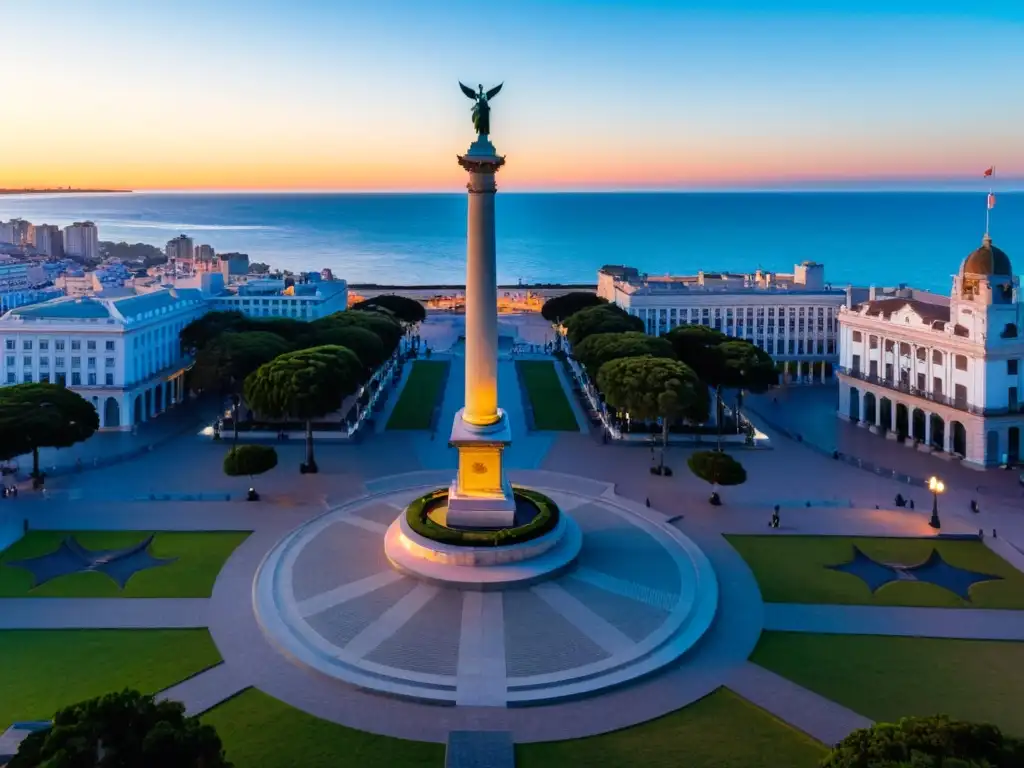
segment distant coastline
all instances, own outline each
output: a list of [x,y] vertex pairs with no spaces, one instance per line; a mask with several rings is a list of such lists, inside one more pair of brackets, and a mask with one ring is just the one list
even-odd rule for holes
[[116,193],[132,193],[134,190],[122,189],[60,188],[33,188],[31,189],[0,189],[0,195],[19,195],[42,194],[93,194]]

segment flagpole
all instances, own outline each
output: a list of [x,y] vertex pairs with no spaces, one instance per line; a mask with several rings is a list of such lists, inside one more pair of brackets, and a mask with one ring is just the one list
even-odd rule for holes
[[988,194],[986,198],[986,218],[985,235],[990,238],[990,218],[992,206],[991,204],[993,191],[994,169],[994,165],[990,166],[991,172],[989,176],[990,181]]

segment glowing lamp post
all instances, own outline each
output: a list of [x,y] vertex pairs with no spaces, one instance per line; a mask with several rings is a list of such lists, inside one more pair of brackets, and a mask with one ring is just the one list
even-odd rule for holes
[[933,505],[931,517],[929,524],[931,528],[938,529],[942,528],[938,513],[938,498],[939,494],[943,493],[945,489],[944,484],[934,476],[929,479],[928,488],[933,493]]

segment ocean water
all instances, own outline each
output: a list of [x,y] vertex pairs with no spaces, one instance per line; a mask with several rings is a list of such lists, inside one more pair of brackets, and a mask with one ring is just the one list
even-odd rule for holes
[[[627,264],[652,274],[765,269],[788,272],[797,261],[816,260],[825,263],[826,280],[834,285],[905,284],[946,293],[963,257],[979,245],[985,226],[985,191],[917,193],[898,192],[660,193],[498,193],[497,201],[498,272],[500,282],[596,282],[595,271],[605,263]],[[0,219],[20,216],[36,223],[66,224],[86,218],[98,223],[101,239],[162,244],[182,232],[221,251],[246,251],[253,259],[291,270],[331,268],[337,276],[351,281],[390,284],[463,283],[467,202],[464,194],[193,194],[137,193],[116,195],[0,196]],[[1024,193],[1001,193],[992,214],[992,239],[1024,268]]]

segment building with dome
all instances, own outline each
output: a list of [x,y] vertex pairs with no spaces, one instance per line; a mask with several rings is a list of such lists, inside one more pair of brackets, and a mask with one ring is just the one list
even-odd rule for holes
[[839,314],[840,359],[838,415],[885,437],[978,469],[1020,462],[1024,412],[1021,402],[1023,345],[1019,278],[1014,277],[1009,257],[986,234],[980,247],[966,257],[953,281],[950,297],[870,299],[858,305],[844,307]]

